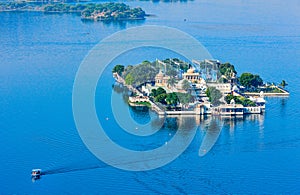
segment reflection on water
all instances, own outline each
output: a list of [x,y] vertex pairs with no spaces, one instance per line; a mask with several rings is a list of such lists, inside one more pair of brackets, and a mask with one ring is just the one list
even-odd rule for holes
[[237,126],[241,125],[245,122],[256,123],[258,122],[260,127],[263,127],[264,117],[264,113],[260,114],[250,114],[242,116],[230,117],[225,117],[227,118],[220,117],[219,119],[223,121],[224,121],[224,125],[229,127],[231,133],[235,133],[234,132]]
[[186,131],[188,131],[192,129],[196,128],[197,124],[196,125],[195,117],[191,116],[189,116],[179,115],[178,117],[177,115],[178,126],[179,126],[181,130]]
[[202,141],[201,145],[199,149],[199,156],[201,157],[207,154],[212,148],[217,141],[223,126],[222,121],[217,119],[216,117],[210,117],[209,122],[206,129],[206,133]]
[[281,103],[281,105],[283,108],[286,104],[286,98],[282,98],[280,99]]
[[[100,21],[98,22],[102,22],[104,26],[108,28],[115,27],[122,29],[126,29],[127,27],[127,25],[132,25],[137,26],[141,25],[145,23],[145,20],[130,20],[126,21]],[[90,21],[81,20],[84,22],[88,22]],[[93,20],[92,22],[94,22]]]
[[115,92],[122,95],[123,99],[124,102],[127,103],[128,103],[129,96],[132,95],[132,92],[122,85],[123,84],[116,83],[112,86],[114,92]]
[[[206,155],[209,151],[213,149],[214,145],[217,143],[223,129],[224,129],[226,134],[228,128],[229,137],[231,141],[234,141],[235,131],[240,127],[248,123],[258,126],[258,136],[262,143],[263,142],[264,134],[264,114],[252,114],[243,116],[225,117],[220,116],[194,115],[189,116],[185,115],[175,115],[171,116],[159,117],[147,107],[142,106],[138,107],[132,107],[128,106],[128,97],[131,93],[127,88],[122,86],[123,85],[116,84],[113,88],[116,93],[122,95],[123,102],[125,107],[130,108],[130,117],[136,122],[143,125],[149,122],[149,132],[153,133],[164,134],[168,134],[169,136],[165,143],[172,139],[172,136],[179,130],[179,134],[182,138],[191,136],[194,129],[198,129],[203,135],[202,139],[198,141],[200,144],[198,156],[202,157]],[[130,125],[127,121],[126,126]],[[146,128],[142,129],[145,130]]]

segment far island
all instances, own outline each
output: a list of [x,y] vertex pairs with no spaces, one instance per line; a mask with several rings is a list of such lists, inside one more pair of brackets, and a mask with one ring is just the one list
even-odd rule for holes
[[113,75],[117,82],[129,89],[133,93],[128,99],[129,106],[146,106],[157,112],[160,115],[210,115],[233,116],[242,116],[245,114],[262,114],[265,110],[265,96],[289,96],[289,92],[284,88],[288,84],[283,80],[278,86],[273,83],[263,82],[262,78],[258,75],[250,73],[242,73],[239,77],[234,66],[229,63],[222,63],[217,60],[193,60],[191,64],[176,58],[172,59],[158,60],[153,62],[145,61],[135,66],[129,65],[125,67],[124,65],[117,65],[112,69]]
[[54,3],[50,3],[42,4],[32,3],[25,1],[14,1],[12,2],[0,3],[0,12],[9,11],[35,11],[47,13],[76,13],[80,15],[82,20],[103,21],[114,21],[137,20],[144,20],[147,15],[143,9],[139,7],[136,8],[132,8],[127,5],[123,3],[90,3],[82,4]]

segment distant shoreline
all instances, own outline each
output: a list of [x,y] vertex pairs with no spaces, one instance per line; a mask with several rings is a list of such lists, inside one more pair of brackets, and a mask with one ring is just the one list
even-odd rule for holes
[[135,8],[131,8],[127,5],[123,3],[98,3],[78,4],[56,3],[41,5],[23,2],[12,2],[8,3],[0,3],[0,12],[41,12],[47,14],[47,13],[52,14],[76,14],[80,15],[82,20],[99,21],[123,21],[144,20],[148,16],[153,16],[149,14],[146,14],[144,10],[139,7]]

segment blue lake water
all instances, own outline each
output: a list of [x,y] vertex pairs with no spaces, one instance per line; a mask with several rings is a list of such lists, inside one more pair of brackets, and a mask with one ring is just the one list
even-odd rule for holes
[[[69,14],[53,15],[38,13],[0,13],[0,109],[0,179],[1,183],[0,194],[56,194],[60,193],[81,194],[140,194],[144,193],[175,194],[246,194],[300,194],[300,127],[299,123],[300,93],[299,89],[300,57],[300,3],[296,0],[286,2],[278,0],[265,1],[215,0],[200,0],[184,3],[127,2],[131,5],[144,7],[147,13],[156,14],[144,21],[123,23],[83,23],[78,16]],[[288,89],[291,94],[289,98],[267,98],[266,114],[250,116],[240,119],[225,120],[223,128],[212,150],[202,158],[197,154],[202,141],[207,132],[206,124],[209,118],[200,119],[195,138],[185,152],[174,161],[166,166],[151,171],[141,172],[130,172],[117,169],[107,165],[96,158],[85,146],[79,136],[74,122],[72,110],[72,93],[75,76],[81,62],[91,49],[102,39],[120,30],[141,25],[163,25],[177,28],[192,35],[203,44],[216,59],[233,63],[239,73],[249,71],[260,75],[264,80],[279,83],[284,78],[289,84]],[[171,52],[150,48],[142,48],[122,55],[115,59],[100,78],[96,93],[96,103],[99,120],[113,139],[121,145],[131,149],[142,150],[162,146],[176,131],[176,119],[169,119],[158,133],[147,138],[140,138],[125,134],[116,123],[111,110],[110,101],[113,79],[109,68],[118,63],[135,64],[147,59],[173,57]],[[138,123],[149,123],[151,113],[131,109],[130,114]],[[30,172],[32,168],[41,168],[49,172],[40,180],[32,184]]]

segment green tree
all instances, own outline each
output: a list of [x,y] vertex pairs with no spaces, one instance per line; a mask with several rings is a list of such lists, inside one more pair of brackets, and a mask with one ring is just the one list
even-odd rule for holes
[[147,60],[145,60],[141,63],[144,65],[151,65],[151,62]]
[[252,80],[251,83],[252,86],[257,87],[263,85],[263,81],[260,77],[259,75],[254,75]]
[[163,104],[167,103],[166,102],[165,99],[166,101],[167,94],[163,93],[165,94],[160,94],[158,95],[154,98],[155,102],[159,102]]
[[175,77],[177,75],[177,71],[173,68],[168,68],[166,72],[166,76],[167,75],[171,77]]
[[222,98],[222,93],[214,87],[208,87],[206,91],[206,95],[209,97],[209,101],[212,102],[210,103],[216,106],[220,104],[221,103],[220,100],[221,96]]
[[152,89],[150,95],[150,96],[155,97],[157,96],[157,90],[156,89]]
[[127,65],[129,66],[126,66],[125,71],[125,75],[122,76],[126,76],[126,74],[127,74],[135,67],[131,65]]
[[117,65],[113,68],[112,72],[114,73],[118,73],[119,75],[123,75],[122,74],[124,70],[124,66],[122,65]]
[[168,105],[176,106],[178,101],[178,98],[175,92],[167,94],[166,99],[165,100]]
[[178,98],[178,100],[181,104],[186,105],[189,103],[194,101],[194,97],[189,93],[176,93],[176,94]]
[[183,88],[186,92],[189,88],[190,90],[190,84],[188,80],[183,80],[182,85],[182,90]]
[[128,76],[125,77],[125,83],[128,85],[132,85],[134,81],[134,78],[130,73],[126,75]]
[[158,69],[157,69],[150,64],[148,63],[143,63],[136,66],[127,66],[123,75],[126,79],[127,74],[131,74],[133,78],[132,84],[137,86],[144,83],[148,81],[152,81],[154,80],[157,73],[158,73]]
[[173,87],[177,84],[177,80],[174,78],[170,78],[167,82],[168,86]]
[[240,98],[242,102],[242,104],[243,106],[248,107],[253,107],[257,105],[254,103],[254,102],[247,98],[242,97]]
[[162,87],[158,87],[160,88],[154,89],[151,90],[151,94],[150,95],[154,97],[155,97],[162,94],[166,94],[166,89],[165,91]]
[[253,107],[257,105],[254,102],[247,98],[238,96],[234,96],[230,94],[228,95],[224,98],[227,104],[229,104],[233,98],[236,104],[241,104],[246,107],[250,107],[248,106]]
[[280,83],[280,86],[284,87],[283,88],[288,85],[285,80],[281,80],[283,81]]
[[250,73],[244,73],[240,76],[239,80],[240,84],[247,88],[254,87],[256,88],[257,87],[263,84],[263,80],[261,79],[259,75],[254,75]]
[[156,91],[156,93],[157,95],[166,94],[166,90],[161,87],[158,87]]
[[236,74],[237,73],[235,69],[234,65],[231,64],[227,62],[223,64],[220,64],[219,69],[220,73],[225,76],[227,77],[228,76],[232,76],[228,74],[232,73]]
[[230,104],[231,100],[234,99],[235,96],[231,95],[233,94],[228,94],[230,95],[225,96],[224,100],[225,100],[227,104]]

